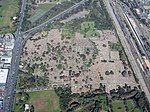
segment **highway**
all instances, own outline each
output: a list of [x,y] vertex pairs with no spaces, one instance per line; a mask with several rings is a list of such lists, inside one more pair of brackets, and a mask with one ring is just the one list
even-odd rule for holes
[[115,25],[118,36],[123,46],[127,56],[128,56],[129,61],[137,78],[139,79],[139,84],[141,85],[142,89],[145,93],[148,100],[150,103],[150,94],[148,89],[143,78],[142,73],[141,75],[141,70],[139,68],[138,64],[137,64],[132,52],[131,51],[130,45],[129,44],[126,38],[120,25],[114,13],[114,9],[113,8],[110,4],[111,3],[112,5],[112,0],[104,0],[105,2],[105,4],[109,13],[113,20],[114,25]]

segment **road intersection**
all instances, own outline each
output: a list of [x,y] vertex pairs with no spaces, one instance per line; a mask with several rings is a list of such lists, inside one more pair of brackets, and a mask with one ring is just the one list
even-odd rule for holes
[[23,47],[25,43],[30,37],[30,36],[38,31],[42,30],[50,24],[55,21],[59,19],[64,16],[64,15],[77,8],[81,5],[85,3],[86,1],[87,0],[83,0],[69,8],[59,14],[48,20],[40,25],[25,32],[21,32],[23,20],[24,18],[24,13],[26,4],[26,0],[23,0],[22,3],[20,14],[20,16],[18,26],[15,34],[15,38],[16,38],[14,47],[12,53],[12,60],[10,69],[7,80],[5,92],[4,102],[4,106],[3,111],[6,112],[12,112],[13,110],[14,97],[16,92],[17,73],[19,68],[20,58],[22,53]]
[[[12,61],[10,69],[7,80],[5,95],[4,106],[4,112],[12,112],[13,108],[14,98],[16,91],[16,86],[17,74],[19,67],[20,58],[22,53],[23,47],[25,43],[31,36],[33,34],[44,29],[46,27],[51,24],[55,21],[58,20],[70,12],[86,2],[86,0],[83,0],[69,8],[57,15],[50,19],[38,26],[28,30],[24,32],[21,32],[24,15],[25,8],[26,4],[26,0],[22,0],[22,4],[21,8],[19,21],[17,29],[15,35],[16,41],[15,39],[15,44],[14,48],[12,52],[13,52]],[[131,51],[130,52],[130,48],[127,43],[129,43],[125,40],[124,35],[112,9],[108,1],[109,0],[105,0],[107,1],[105,2],[110,14],[112,17],[114,21],[116,29],[117,29],[118,35],[120,38],[121,36],[121,43],[125,46],[125,50],[127,54],[129,59],[131,62],[133,68],[137,75],[137,77],[140,81],[140,83],[143,89],[147,96],[149,101],[150,101],[150,96],[145,84],[145,83],[140,74],[140,71],[136,63]]]

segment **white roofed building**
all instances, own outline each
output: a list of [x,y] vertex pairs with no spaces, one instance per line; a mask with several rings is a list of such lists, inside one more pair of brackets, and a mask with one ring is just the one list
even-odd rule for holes
[[5,86],[7,80],[8,70],[9,69],[0,69],[0,86]]

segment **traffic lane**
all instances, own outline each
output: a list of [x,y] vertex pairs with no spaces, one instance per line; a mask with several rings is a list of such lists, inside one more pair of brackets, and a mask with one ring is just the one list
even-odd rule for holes
[[85,0],[80,1],[79,3],[77,3],[73,6],[68,9],[67,9],[59,14],[55,16],[49,20],[36,27],[24,32],[25,33],[29,32],[27,33],[31,32],[35,32],[34,31],[39,29],[43,29],[43,27],[44,27],[48,24],[54,21],[67,13],[73,9],[77,8],[79,6],[85,2],[87,1]]

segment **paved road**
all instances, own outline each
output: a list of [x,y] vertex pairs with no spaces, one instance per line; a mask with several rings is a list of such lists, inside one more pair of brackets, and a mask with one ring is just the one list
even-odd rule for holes
[[23,39],[22,41],[21,29],[24,16],[24,12],[26,4],[26,0],[22,0],[22,3],[21,8],[19,21],[16,33],[15,32],[15,36],[16,38],[14,47],[12,51],[12,58],[11,65],[7,79],[6,87],[5,91],[4,106],[3,111],[6,112],[11,112],[13,108],[14,97],[15,93],[16,83],[16,78],[18,70],[20,58],[21,53],[22,49],[23,45],[22,47],[22,43]]
[[110,1],[112,0],[104,0],[108,11],[113,20],[115,26],[117,31],[117,33],[124,48],[129,60],[134,71],[134,72],[139,80],[140,86],[141,84],[142,89],[145,93],[148,100],[150,103],[150,94],[143,78],[139,68],[134,58],[129,45],[120,26],[120,25],[113,11],[113,9],[110,4]]
[[[149,77],[150,77],[150,72],[147,68],[147,64],[146,66],[145,62],[143,58],[143,56],[140,52],[139,49],[142,50],[139,47],[139,46],[142,47],[144,47],[139,45],[138,45],[136,40],[138,38],[140,38],[140,35],[143,35],[143,33],[139,31],[139,35],[137,36],[137,32],[136,34],[132,24],[131,23],[128,17],[129,17],[127,10],[126,12],[127,8],[126,10],[123,10],[124,5],[121,5],[123,4],[117,1],[116,3],[115,1],[114,7],[113,5],[115,11],[114,11],[116,14],[116,16],[119,22],[120,25],[121,23],[124,27],[122,28],[124,33],[125,34],[127,39],[129,40],[127,41],[131,44],[129,45],[133,48],[132,50],[131,48],[132,52],[132,53],[135,52],[136,54],[134,56],[135,59],[137,59],[139,66],[144,74],[143,73],[144,78],[146,75],[147,79]],[[145,80],[148,87],[150,86],[150,82]],[[130,25],[129,26],[129,28],[126,27],[126,24]],[[132,15],[132,16],[133,18],[133,14],[131,14],[131,12],[130,11],[130,16]],[[143,53],[146,54],[144,50],[143,49]],[[130,34],[131,31],[133,35]],[[146,55],[147,59],[149,58]],[[134,49],[135,50],[134,52],[133,50]],[[135,38],[136,36],[136,39],[134,39]],[[138,46],[137,48],[137,44]],[[148,80],[150,79],[150,78],[149,78]]]
[[[150,59],[150,52],[147,51],[144,44],[146,43],[142,40],[143,37],[147,37],[146,36],[143,32],[142,34],[143,30],[142,32],[143,28],[141,28],[141,27],[138,20],[136,18],[133,14],[129,7],[125,4],[124,4],[119,1],[117,1],[118,5],[119,3],[120,5],[122,8],[122,9],[124,12],[125,13],[129,16],[127,17],[132,17],[136,25],[136,27],[134,29],[135,34],[133,35],[136,35],[136,39],[138,43],[141,50],[147,59]],[[129,14],[130,12],[130,16]]]
[[69,12],[83,4],[86,0],[82,0],[82,1],[76,4],[59,14],[52,18],[40,25],[25,32],[26,34],[27,32],[27,35],[23,35],[21,32],[22,23],[23,21],[25,8],[26,4],[26,0],[23,0],[22,3],[20,14],[19,22],[16,33],[15,34],[16,38],[14,48],[12,52],[13,52],[12,55],[13,55],[12,58],[11,66],[9,72],[7,80],[6,88],[5,93],[4,108],[4,112],[11,112],[13,109],[14,97],[16,92],[15,87],[16,89],[16,79],[19,66],[19,63],[21,55],[23,48],[23,46],[27,40],[28,39],[30,38],[30,34],[34,33],[40,30],[41,30],[49,24],[63,16]]
[[34,33],[45,28],[46,27],[48,26],[46,25],[53,23],[54,21],[59,19],[60,18],[74,9],[78,8],[79,6],[83,4],[87,1],[89,0],[84,0],[80,1],[79,3],[77,3],[71,7],[69,8],[57,15],[45,22],[36,27],[35,27],[24,32],[24,34],[28,33],[26,34]]

